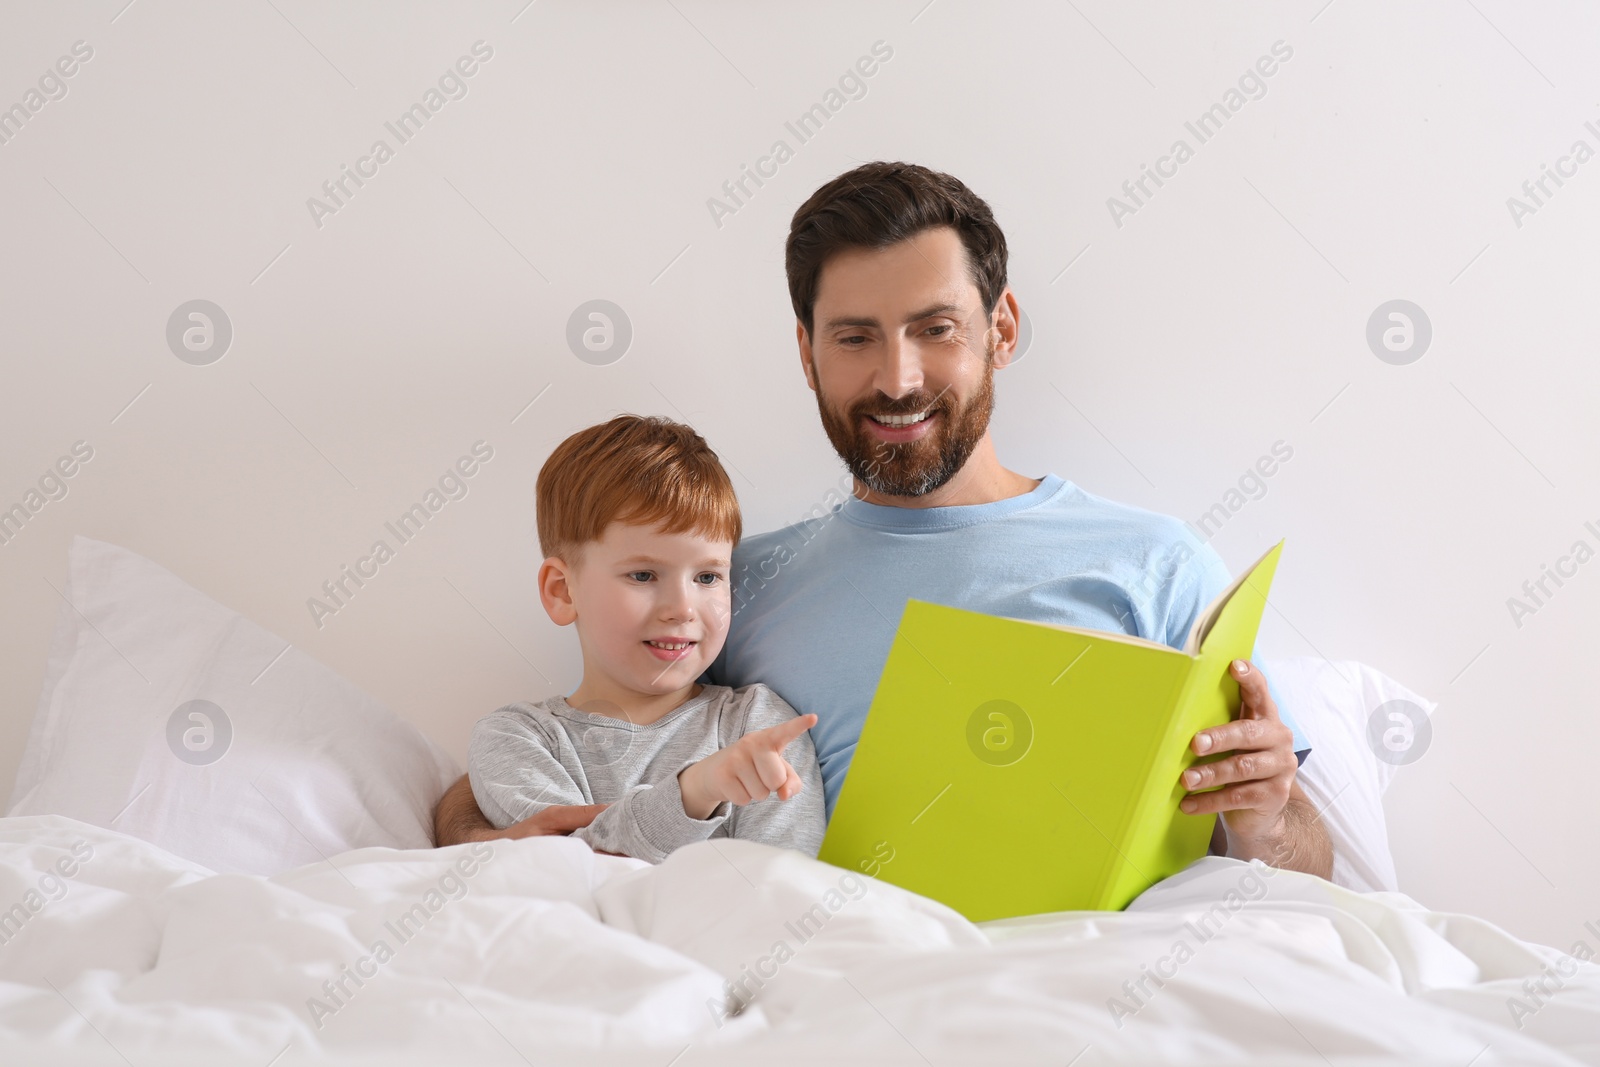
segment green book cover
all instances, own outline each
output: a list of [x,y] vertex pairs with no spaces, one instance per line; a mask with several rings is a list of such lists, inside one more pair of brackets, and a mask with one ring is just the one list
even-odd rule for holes
[[1182,650],[1120,633],[1015,620],[908,598],[820,852],[823,861],[868,873],[946,904],[973,921],[1065,910],[1120,910],[1144,890],[1206,853],[1217,816],[1182,814],[1180,773],[1197,759],[1188,746],[1195,732],[1236,717],[1241,697],[1227,667],[1234,658],[1249,659],[1282,547],[1281,540],[1198,614]]

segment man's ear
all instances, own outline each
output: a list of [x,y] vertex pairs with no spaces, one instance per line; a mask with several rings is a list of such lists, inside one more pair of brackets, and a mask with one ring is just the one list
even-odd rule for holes
[[1002,293],[991,316],[991,323],[987,337],[998,332],[999,336],[993,358],[993,366],[997,369],[1008,366],[1015,357],[1015,351],[1019,338],[1020,310],[1014,293],[1008,285]]
[[797,319],[797,342],[803,371],[809,387],[815,392],[817,388],[811,343],[803,322]]
[[538,573],[538,585],[541,602],[552,621],[561,626],[571,625],[578,618],[569,583],[569,569],[562,559],[553,556],[543,560]]

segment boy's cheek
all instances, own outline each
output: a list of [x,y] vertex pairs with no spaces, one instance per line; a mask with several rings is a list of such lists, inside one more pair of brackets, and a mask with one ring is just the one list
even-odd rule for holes
[[719,599],[714,610],[714,616],[710,621],[715,624],[708,629],[708,644],[714,643],[719,650],[726,639],[730,629],[732,617],[731,607],[726,599]]
[[720,633],[715,636],[708,634],[697,647],[702,663],[708,666],[716,659],[725,643],[725,633]]

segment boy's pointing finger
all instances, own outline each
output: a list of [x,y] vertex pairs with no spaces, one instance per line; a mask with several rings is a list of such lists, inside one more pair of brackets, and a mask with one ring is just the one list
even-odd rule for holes
[[769,744],[776,750],[781,750],[818,722],[816,714],[808,714],[764,729],[756,734],[765,742]]

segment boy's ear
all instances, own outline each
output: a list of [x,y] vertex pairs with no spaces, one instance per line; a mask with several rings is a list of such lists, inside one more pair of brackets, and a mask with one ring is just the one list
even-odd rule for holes
[[569,573],[566,563],[558,557],[545,558],[538,572],[538,585],[541,602],[550,618],[559,626],[566,626],[576,621],[577,613],[571,594],[568,577]]

